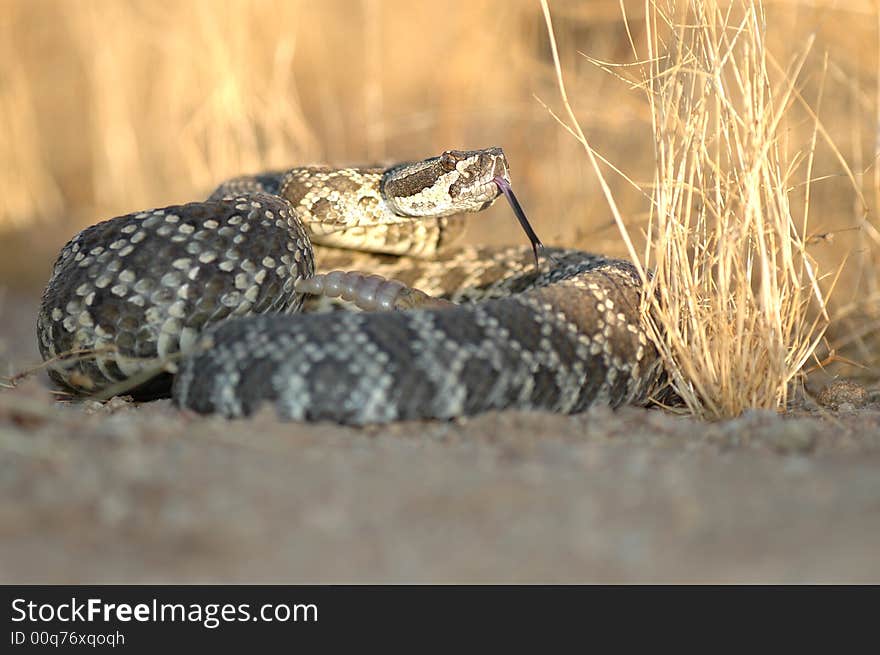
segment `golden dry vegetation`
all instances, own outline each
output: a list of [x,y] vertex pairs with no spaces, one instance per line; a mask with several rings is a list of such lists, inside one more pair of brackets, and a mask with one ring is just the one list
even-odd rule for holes
[[[450,148],[503,145],[511,162],[515,188],[544,242],[636,258],[657,271],[654,315],[660,345],[674,367],[679,391],[692,390],[691,410],[711,416],[736,413],[744,406],[784,403],[796,370],[823,360],[876,379],[880,293],[878,282],[880,171],[876,165],[880,108],[880,6],[871,0],[786,0],[703,2],[590,0],[549,2],[559,59],[555,66],[541,3],[524,0],[349,0],[292,2],[277,0],[0,0],[0,239],[0,275],[7,286],[39,289],[57,249],[80,227],[118,213],[201,198],[224,177],[305,162],[355,163],[423,157]],[[524,241],[507,207],[500,204],[473,219],[469,239],[492,244]],[[828,303],[829,328],[813,358],[807,356],[825,324],[821,308],[843,261],[845,265]],[[557,73],[562,72],[572,115],[561,100]],[[584,149],[587,144],[600,158],[601,179]],[[630,251],[618,226],[632,239]]]

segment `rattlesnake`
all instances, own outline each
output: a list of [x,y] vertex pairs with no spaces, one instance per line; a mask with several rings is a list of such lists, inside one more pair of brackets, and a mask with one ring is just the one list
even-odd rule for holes
[[[62,249],[42,298],[37,330],[40,349],[54,381],[80,394],[112,390],[128,379],[142,397],[168,394],[174,370],[173,398],[180,407],[232,417],[246,416],[268,402],[287,419],[326,420],[357,424],[416,418],[445,418],[510,407],[577,412],[598,401],[613,405],[645,401],[658,387],[662,372],[658,356],[641,326],[639,311],[642,283],[632,264],[574,250],[548,249],[539,268],[524,248],[445,248],[464,229],[464,214],[490,206],[509,179],[508,163],[500,147],[473,151],[447,151],[440,156],[385,168],[337,169],[306,167],[237,178],[224,183],[205,201],[119,216],[81,231]],[[368,308],[415,307],[406,311],[300,313],[306,291],[349,298]],[[360,268],[373,274],[315,275],[315,256],[321,268]]]

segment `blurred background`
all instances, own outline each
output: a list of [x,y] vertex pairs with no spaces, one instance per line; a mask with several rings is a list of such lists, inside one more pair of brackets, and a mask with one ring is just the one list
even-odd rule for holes
[[[19,298],[37,299],[58,249],[81,227],[122,213],[203,198],[224,178],[268,168],[312,163],[359,164],[423,158],[450,148],[504,147],[511,164],[514,188],[544,242],[622,256],[626,253],[583,150],[541,104],[562,112],[540,6],[529,0],[0,0],[0,288],[0,313],[10,316]],[[765,0],[767,43],[782,71],[816,37],[797,85],[803,98],[818,115],[835,148],[819,138],[813,163],[809,229],[812,253],[829,274],[845,259],[843,275],[831,299],[835,319],[826,348],[869,367],[875,364],[872,338],[880,327],[877,255],[880,249],[876,215],[880,190],[878,167],[878,3],[874,0]],[[570,99],[592,146],[633,180],[648,188],[655,172],[650,115],[644,92],[588,60],[627,65],[645,57],[644,0],[554,0],[550,2]],[[792,208],[802,212],[813,121],[809,110],[795,106],[780,143],[792,159]],[[473,218],[467,240],[489,244],[526,243],[507,206],[502,203]],[[609,168],[605,174],[634,234],[647,219],[649,204],[645,195]],[[612,69],[631,80],[640,78],[637,66]]]

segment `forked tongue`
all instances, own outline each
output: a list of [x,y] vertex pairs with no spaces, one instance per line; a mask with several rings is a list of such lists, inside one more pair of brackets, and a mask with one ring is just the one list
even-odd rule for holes
[[496,176],[493,180],[496,185],[505,196],[522,228],[530,241],[535,258],[536,266],[539,266],[538,251],[539,246],[543,250],[544,246],[536,234],[531,226],[508,181],[500,176]]

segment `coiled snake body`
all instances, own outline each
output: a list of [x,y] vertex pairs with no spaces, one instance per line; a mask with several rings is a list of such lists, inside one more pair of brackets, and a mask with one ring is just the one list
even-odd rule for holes
[[[660,363],[639,322],[640,277],[629,263],[571,250],[551,249],[539,269],[527,249],[443,248],[464,229],[462,213],[488,208],[500,193],[493,179],[509,180],[507,160],[500,148],[473,151],[448,151],[437,157],[387,168],[335,169],[308,167],[229,180],[205,201],[121,216],[83,230],[62,249],[42,298],[37,330],[40,349],[54,381],[78,393],[94,393],[130,381],[140,396],[167,394],[175,370],[172,393],[177,404],[201,412],[244,417],[269,402],[283,418],[360,424],[415,418],[445,418],[510,407],[577,412],[595,403],[643,402],[656,388],[661,375]],[[301,313],[305,292],[341,296],[375,312]],[[374,274],[315,274],[316,253],[320,269],[359,268]]]

